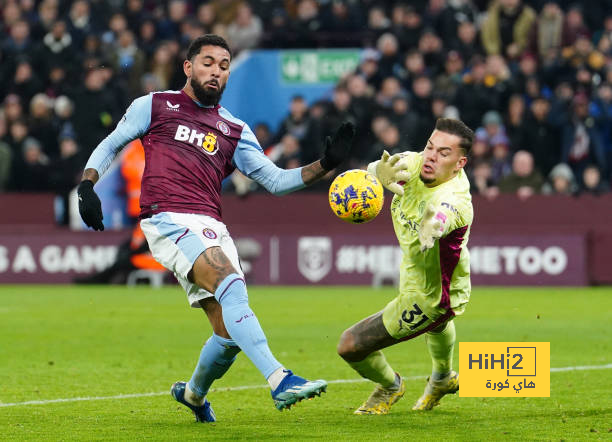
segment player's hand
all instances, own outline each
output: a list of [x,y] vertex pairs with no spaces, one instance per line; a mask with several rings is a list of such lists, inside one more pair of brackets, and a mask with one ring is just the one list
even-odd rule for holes
[[104,226],[102,222],[103,217],[100,199],[98,197],[93,188],[94,183],[90,180],[84,180],[79,185],[77,191],[79,204],[79,212],[81,217],[86,225],[98,231],[104,231]]
[[355,134],[355,128],[352,122],[343,122],[332,136],[326,137],[325,144],[325,150],[323,158],[321,158],[320,163],[323,168],[328,171],[334,169],[344,161],[348,155],[351,148],[353,139]]
[[392,156],[385,150],[382,155],[381,159],[368,165],[368,172],[373,173],[381,182],[383,186],[392,192],[400,196],[404,194],[404,190],[402,185],[398,182],[404,182],[409,180],[411,175],[406,169],[407,167],[407,158],[398,153]]
[[446,216],[441,212],[437,212],[432,204],[426,206],[419,230],[418,236],[420,244],[420,251],[422,252],[433,247],[437,239],[441,238],[444,231],[444,225],[446,222]]

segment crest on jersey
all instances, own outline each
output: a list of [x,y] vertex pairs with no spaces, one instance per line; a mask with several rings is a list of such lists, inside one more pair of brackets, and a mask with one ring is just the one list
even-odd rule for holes
[[332,246],[330,237],[301,237],[298,241],[298,268],[301,274],[307,279],[312,282],[317,282],[324,278],[331,270],[332,262]]
[[217,237],[217,236],[216,232],[209,228],[204,228],[202,233],[203,233],[204,236],[209,239],[216,239]]
[[216,124],[217,129],[227,136],[230,134],[230,129],[228,125],[223,121],[219,120]]

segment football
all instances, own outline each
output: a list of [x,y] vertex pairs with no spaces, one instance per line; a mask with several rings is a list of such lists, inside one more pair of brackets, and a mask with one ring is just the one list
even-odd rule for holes
[[384,200],[384,192],[383,187],[378,179],[373,175],[364,170],[358,169],[353,169],[345,172],[337,176],[332,183],[329,190],[329,203],[332,210],[336,216],[347,222],[356,224],[369,222],[377,216],[382,208]]

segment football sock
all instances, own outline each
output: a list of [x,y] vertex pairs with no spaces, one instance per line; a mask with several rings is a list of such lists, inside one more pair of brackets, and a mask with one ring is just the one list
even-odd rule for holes
[[238,274],[234,273],[227,276],[219,285],[214,295],[222,308],[223,321],[228,332],[235,342],[259,370],[266,379],[276,370],[282,366],[273,356],[268,346],[266,337],[255,315],[249,306],[247,290],[244,279]]
[[439,333],[428,332],[426,336],[427,343],[433,366],[432,377],[434,381],[442,379],[448,375],[452,368],[452,360],[455,341],[456,337],[454,321],[449,321],[443,331]]
[[376,351],[368,355],[364,360],[357,362],[349,362],[349,365],[363,377],[378,383],[384,388],[393,388],[396,384],[396,374],[388,363],[385,357],[381,351]]
[[[191,399],[195,401],[199,399],[203,400],[214,380],[221,378],[230,367],[236,358],[236,356],[240,351],[240,349],[233,340],[223,338],[213,333],[202,348],[199,359],[191,378],[188,384],[189,390],[195,394],[197,398],[190,397],[187,400]],[[201,405],[196,403],[195,405]]]
[[271,389],[274,390],[276,389],[283,379],[287,376],[289,372],[285,368],[281,366],[281,367],[274,371],[267,379],[268,382]]

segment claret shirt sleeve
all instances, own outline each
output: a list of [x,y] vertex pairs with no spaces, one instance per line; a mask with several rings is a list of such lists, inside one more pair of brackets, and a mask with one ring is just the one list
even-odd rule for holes
[[95,149],[92,153],[85,167],[97,170],[100,177],[106,171],[114,159],[127,143],[133,140],[141,137],[148,131],[151,119],[152,94],[137,98],[133,101],[116,127]]

